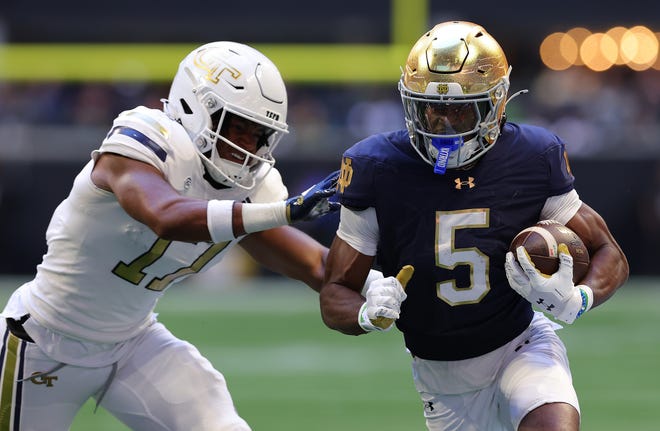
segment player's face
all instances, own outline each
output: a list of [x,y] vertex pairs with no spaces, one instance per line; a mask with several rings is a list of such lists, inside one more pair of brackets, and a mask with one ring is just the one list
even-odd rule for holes
[[423,113],[423,122],[428,132],[439,135],[448,134],[455,134],[467,132],[473,129],[476,125],[478,118],[475,103],[428,103]]
[[[244,118],[233,115],[229,115],[224,123],[221,131],[221,135],[248,152],[254,154],[264,142],[271,130],[267,128]],[[242,164],[245,161],[246,155],[235,150],[229,145],[224,144],[219,140],[217,144],[219,156],[227,160]]]

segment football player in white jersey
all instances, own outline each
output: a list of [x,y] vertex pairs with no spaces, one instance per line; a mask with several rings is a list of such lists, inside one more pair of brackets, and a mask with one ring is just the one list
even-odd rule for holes
[[140,107],[121,113],[97,151],[76,178],[69,196],[56,208],[46,233],[48,250],[33,279],[15,291],[3,310],[0,330],[3,335],[1,352],[0,430],[68,430],[78,410],[90,397],[133,430],[250,430],[248,425],[236,412],[223,376],[191,344],[178,339],[157,321],[153,309],[165,290],[174,283],[214,265],[230,247],[238,243],[260,263],[273,270],[320,290],[327,249],[304,233],[287,225],[299,220],[316,218],[335,209],[328,199],[334,192],[337,175],[331,175],[299,196],[287,199],[288,193],[276,168],[272,153],[287,128],[287,93],[278,69],[267,57],[249,46],[231,42],[214,42],[195,49],[181,62],[162,111]]

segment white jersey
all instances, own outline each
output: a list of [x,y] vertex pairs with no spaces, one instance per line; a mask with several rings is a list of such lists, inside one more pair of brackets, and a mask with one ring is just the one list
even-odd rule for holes
[[95,160],[100,153],[111,152],[149,163],[161,171],[170,184],[184,196],[206,199],[221,199],[256,202],[268,202],[286,199],[287,191],[277,170],[267,168],[259,173],[258,186],[249,192],[239,188],[216,188],[204,178],[204,167],[188,135],[180,124],[168,118],[162,111],[139,107],[119,115],[99,150],[93,153],[93,158],[77,176],[69,196],[55,210],[46,234],[48,250],[37,270],[36,278],[20,289],[22,304],[36,321],[43,326],[70,337],[102,343],[114,343],[130,339],[153,321],[153,310],[166,288],[190,275],[207,269],[220,260],[224,253],[239,240],[220,243],[188,243],[161,239],[145,225],[130,217],[120,206],[114,195],[95,186],[90,177]]

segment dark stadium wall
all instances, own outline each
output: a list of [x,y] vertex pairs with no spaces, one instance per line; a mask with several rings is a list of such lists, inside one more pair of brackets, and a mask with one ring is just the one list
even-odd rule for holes
[[[659,168],[657,160],[574,160],[571,164],[581,198],[603,215],[628,257],[632,275],[660,275],[660,268],[657,264],[657,245],[660,241],[660,232],[657,228],[658,214],[652,214],[654,194],[660,193],[659,185],[654,182]],[[0,164],[0,236],[2,243],[0,250],[0,274],[32,274],[45,251],[45,233],[52,211],[68,193],[74,178],[82,166],[80,162],[14,162],[10,164]],[[278,160],[278,166],[291,193],[299,192],[314,181],[322,179],[326,173],[338,168],[338,164],[331,161],[323,162]],[[338,217],[332,216],[320,221],[304,223],[298,226],[328,245],[332,239],[338,222]]]

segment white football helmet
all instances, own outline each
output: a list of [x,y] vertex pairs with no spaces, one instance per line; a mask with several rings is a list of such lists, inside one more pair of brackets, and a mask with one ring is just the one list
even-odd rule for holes
[[[256,174],[265,164],[270,168],[275,162],[272,153],[283,134],[288,133],[287,118],[287,92],[281,76],[276,66],[266,57],[254,48],[235,42],[222,41],[206,44],[194,50],[183,59],[173,80],[168,97],[164,102],[164,111],[173,119],[179,121],[189,134],[209,174],[217,181],[225,185],[251,189],[256,185]],[[252,153],[221,135],[222,124],[232,115],[242,117],[263,127],[265,132],[256,152]],[[218,148],[223,145],[231,146],[234,154],[240,153],[242,164],[219,157]]]
[[412,145],[422,158],[434,167],[436,173],[443,174],[447,168],[459,168],[473,163],[492,147],[500,133],[509,86],[509,68],[505,54],[499,44],[481,26],[468,22],[454,21],[439,24],[421,37],[410,51],[399,85],[404,108],[406,124]]

